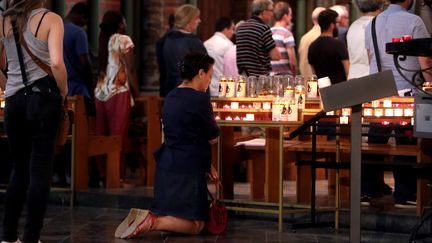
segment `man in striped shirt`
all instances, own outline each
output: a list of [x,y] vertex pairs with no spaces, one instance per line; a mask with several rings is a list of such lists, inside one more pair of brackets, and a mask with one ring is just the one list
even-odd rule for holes
[[262,75],[268,75],[271,69],[270,59],[275,60],[280,60],[280,54],[275,45],[270,28],[266,23],[269,23],[273,16],[273,1],[269,0],[254,0],[252,3],[252,17],[239,27],[237,34],[237,66],[240,74],[244,74],[257,76]]
[[278,2],[275,6],[273,11],[274,17],[276,21],[274,25],[271,29],[276,46],[281,55],[281,59],[279,60],[271,61],[272,70],[271,75],[286,75],[284,74],[296,75],[297,63],[294,47],[295,47],[295,41],[292,33],[288,29],[291,23],[292,15],[292,11],[288,3],[284,2]]

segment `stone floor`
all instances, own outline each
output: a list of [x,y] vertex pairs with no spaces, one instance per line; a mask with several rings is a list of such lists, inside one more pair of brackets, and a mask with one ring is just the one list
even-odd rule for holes
[[[56,242],[69,243],[90,243],[115,242],[119,243],[136,242],[180,242],[191,243],[210,242],[235,243],[258,242],[262,243],[273,242],[298,242],[302,243],[317,242],[329,243],[340,242],[350,242],[348,230],[344,229],[338,232],[330,228],[320,228],[298,229],[295,232],[288,227],[284,228],[284,233],[279,233],[277,229],[277,222],[270,220],[258,220],[235,218],[230,218],[228,230],[225,234],[217,236],[187,236],[156,232],[141,238],[129,240],[114,239],[113,235],[117,224],[127,215],[128,210],[122,209],[95,208],[93,207],[76,207],[58,206],[50,205],[45,221],[45,225],[42,233],[41,240],[44,243],[52,243]],[[409,235],[404,234],[362,231],[362,242],[408,242]],[[3,205],[0,210],[2,216],[4,210]]]

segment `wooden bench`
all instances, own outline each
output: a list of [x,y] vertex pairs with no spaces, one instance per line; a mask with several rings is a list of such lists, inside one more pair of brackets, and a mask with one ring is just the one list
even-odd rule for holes
[[156,163],[153,156],[153,152],[159,147],[162,142],[161,117],[161,113],[163,102],[163,98],[156,96],[143,96],[135,98],[135,102],[144,104],[143,109],[145,110],[144,112],[147,117],[147,137],[146,141],[145,150],[146,161],[146,176],[145,181],[146,186],[153,186],[154,182]]
[[[430,161],[430,156],[423,154],[421,147],[426,148],[430,142],[424,139],[419,141],[418,145],[401,145],[379,144],[374,144],[362,143],[362,154],[375,154],[389,156],[395,156],[400,155],[416,157],[417,164],[412,165],[413,168],[427,168],[431,166],[427,165]],[[249,159],[252,160],[252,166],[253,180],[251,180],[251,194],[252,198],[262,198],[264,193],[263,187],[265,180],[262,172],[265,168],[263,169],[265,148],[263,145],[241,145],[249,155]],[[296,161],[307,161],[311,159],[311,141],[288,140],[284,144],[285,164],[293,163]],[[309,203],[311,199],[311,173],[310,164],[304,163],[303,166],[297,166],[297,203]],[[426,186],[429,181],[424,175],[419,175],[417,181],[417,213],[419,214],[430,198],[430,190]],[[318,141],[316,150],[317,154],[317,159],[324,158],[334,157],[337,150],[335,141]],[[350,148],[349,142],[342,141],[339,149],[343,161],[349,160]],[[318,168],[335,167],[329,164],[325,165],[325,160],[317,161]],[[346,184],[342,191],[343,197],[348,198],[349,194],[349,185]],[[334,187],[334,177],[330,172],[329,185],[329,189]],[[392,167],[392,163],[383,161],[382,164],[387,167]],[[346,182],[349,174],[346,172],[342,174]],[[349,165],[344,164],[339,167],[348,169]],[[322,162],[322,166],[318,165]],[[395,164],[394,166],[400,166]]]
[[120,155],[122,147],[121,136],[100,136],[89,133],[88,120],[84,103],[84,98],[81,96],[74,96],[72,97],[68,97],[69,106],[73,113],[71,125],[72,125],[72,157],[73,169],[72,174],[73,186],[73,190],[85,190],[88,188],[89,174],[89,167],[88,163],[90,157],[98,155],[107,155],[106,163],[107,165],[106,188],[116,188],[120,187]]

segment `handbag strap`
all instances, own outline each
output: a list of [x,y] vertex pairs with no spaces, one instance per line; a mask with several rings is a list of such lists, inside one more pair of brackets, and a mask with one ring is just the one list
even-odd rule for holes
[[[24,64],[22,50],[20,45],[18,44],[21,44],[24,48],[35,64],[37,65],[45,72],[51,77],[55,77],[54,76],[52,72],[51,67],[42,61],[36,56],[35,56],[29,48],[27,43],[25,39],[21,33],[20,37],[18,31],[16,24],[17,23],[12,23],[13,28],[14,32],[14,36],[17,47],[19,59],[20,59],[20,67],[22,71],[23,69],[21,65],[21,60]],[[46,11],[43,15],[37,27],[36,33],[35,36],[39,30],[40,25],[42,21],[45,16],[49,11]]]
[[208,189],[207,187],[207,190],[208,194],[212,201],[216,199],[218,194],[218,189],[220,192],[220,200],[224,200],[224,193],[223,189],[222,184],[219,180],[215,180],[214,182],[215,188],[215,194],[213,195]]
[[24,62],[22,49],[20,44],[19,41],[19,36],[18,29],[16,25],[16,23],[12,23],[13,33],[17,51],[17,53],[19,61],[21,73],[25,87],[27,87],[28,80],[27,76]]
[[376,27],[376,18],[378,17],[374,17],[372,21],[372,27],[371,25],[373,43],[374,47],[374,51],[377,65],[379,73],[380,72],[382,71],[380,55],[378,46],[377,42]]

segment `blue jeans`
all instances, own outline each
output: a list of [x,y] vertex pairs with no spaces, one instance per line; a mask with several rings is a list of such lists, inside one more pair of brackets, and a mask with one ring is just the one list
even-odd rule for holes
[[16,241],[18,236],[18,221],[25,204],[27,213],[23,237],[23,242],[38,242],[43,223],[49,195],[52,172],[52,162],[62,109],[62,100],[58,98],[46,97],[41,93],[27,92],[23,89],[12,96],[6,98],[5,115],[5,128],[11,153],[13,165],[10,179],[7,190],[5,206],[5,212],[3,224],[3,236],[2,240],[9,241]]

